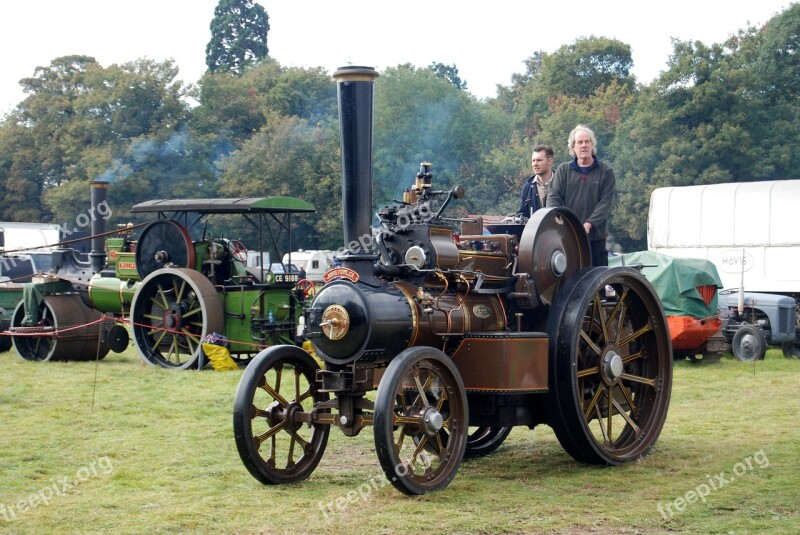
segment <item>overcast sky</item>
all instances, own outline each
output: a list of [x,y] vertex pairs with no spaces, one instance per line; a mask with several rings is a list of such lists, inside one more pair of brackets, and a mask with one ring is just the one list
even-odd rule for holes
[[[552,52],[582,36],[613,37],[632,46],[634,73],[639,81],[647,84],[665,68],[672,49],[671,38],[715,44],[749,25],[760,25],[792,4],[788,0],[728,1],[706,0],[674,0],[655,2],[639,0],[604,0],[563,2],[493,0],[480,2],[468,0],[408,0],[393,2],[377,0],[258,0],[269,16],[268,53],[284,66],[323,67],[330,72],[346,64],[373,66],[379,70],[407,62],[423,68],[433,62],[456,65],[470,92],[480,98],[495,97],[497,84],[509,85],[512,74],[524,72],[524,60],[538,50]],[[76,54],[94,56],[104,67],[145,57],[159,61],[174,59],[186,83],[196,82],[205,70],[205,47],[210,37],[209,26],[217,0],[6,0],[0,3],[4,29],[0,32],[0,49],[4,51],[0,79],[0,115],[9,111],[25,97],[18,82],[57,57]]]

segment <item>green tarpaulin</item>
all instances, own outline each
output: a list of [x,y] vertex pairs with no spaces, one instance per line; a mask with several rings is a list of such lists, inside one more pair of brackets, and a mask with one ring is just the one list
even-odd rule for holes
[[716,290],[707,305],[697,287],[710,286],[722,289],[722,283],[715,265],[708,260],[693,258],[679,258],[648,251],[640,251],[609,258],[609,266],[633,266],[639,264],[644,265],[642,272],[653,286],[661,301],[667,316],[676,315],[685,315],[697,318],[705,318],[718,313],[717,294]]

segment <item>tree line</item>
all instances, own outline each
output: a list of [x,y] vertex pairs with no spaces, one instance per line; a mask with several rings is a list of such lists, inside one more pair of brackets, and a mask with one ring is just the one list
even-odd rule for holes
[[[794,163],[800,140],[800,5],[795,3],[762,26],[742,29],[720,44],[675,40],[666,70],[648,85],[635,80],[630,46],[617,40],[594,36],[581,38],[550,53],[534,52],[508,86],[498,85],[496,97],[480,100],[470,94],[455,65],[398,65],[381,71],[375,89],[373,160],[375,209],[402,197],[402,189],[412,184],[421,161],[432,162],[436,188],[464,184],[468,195],[457,207],[462,213],[503,215],[515,211],[521,183],[530,175],[530,150],[535,143],[553,145],[557,162],[568,160],[567,135],[577,123],[591,125],[598,137],[598,156],[613,166],[617,176],[617,197],[610,225],[611,240],[624,251],[645,249],[648,197],[655,187],[795,178]],[[174,64],[143,59],[104,67],[90,56],[59,56],[20,82],[28,96],[0,122],[0,220],[70,222],[88,203],[89,180],[110,179],[109,201],[116,223],[138,222],[128,209],[135,203],[158,198],[290,195],[314,203],[317,214],[295,218],[294,243],[305,248],[339,248],[342,244],[341,178],[335,81],[325,69],[282,66],[267,54],[268,17],[250,0],[221,0],[212,23],[213,36],[207,51],[209,69],[196,84],[184,85]],[[225,39],[224,33],[242,22],[257,31],[229,33],[249,40]],[[230,17],[230,9],[256,9],[247,16]],[[246,227],[226,230],[248,238]]]

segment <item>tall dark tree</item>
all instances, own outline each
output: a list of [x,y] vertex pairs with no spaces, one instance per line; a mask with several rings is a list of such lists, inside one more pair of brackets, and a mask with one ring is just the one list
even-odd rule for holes
[[467,90],[467,83],[461,79],[458,73],[458,69],[455,64],[448,65],[438,62],[433,62],[429,67],[439,78],[447,80],[460,90]]
[[241,75],[247,66],[268,56],[267,35],[269,29],[268,16],[264,8],[250,0],[220,0],[210,25],[212,36],[206,48],[206,63],[210,72],[223,71]]

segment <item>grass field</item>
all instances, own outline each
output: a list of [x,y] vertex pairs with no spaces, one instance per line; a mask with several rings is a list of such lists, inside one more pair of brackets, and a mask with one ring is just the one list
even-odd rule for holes
[[726,356],[721,362],[704,364],[676,363],[671,407],[664,430],[651,455],[638,462],[612,469],[578,465],[562,450],[549,427],[515,428],[503,446],[490,456],[464,462],[447,490],[420,497],[403,496],[386,482],[375,455],[371,428],[350,439],[333,429],[323,461],[307,481],[294,485],[266,487],[251,477],[238,458],[232,432],[232,403],[241,372],[178,372],[144,366],[130,349],[125,355],[111,355],[99,363],[33,363],[20,360],[13,352],[0,355],[0,533],[345,533],[349,535],[384,533],[797,533],[800,529],[800,361],[787,359],[772,349],[764,362],[743,363]]

